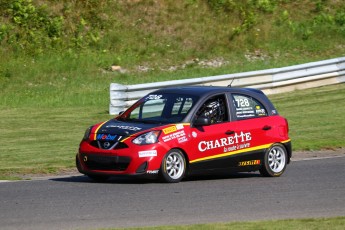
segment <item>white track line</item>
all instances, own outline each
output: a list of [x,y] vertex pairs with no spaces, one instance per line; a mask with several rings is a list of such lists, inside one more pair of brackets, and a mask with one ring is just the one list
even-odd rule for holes
[[295,159],[291,158],[291,161],[303,161],[318,160],[323,159],[338,158],[345,157],[345,155],[340,155],[342,156],[336,156],[320,157],[313,157],[307,158]]

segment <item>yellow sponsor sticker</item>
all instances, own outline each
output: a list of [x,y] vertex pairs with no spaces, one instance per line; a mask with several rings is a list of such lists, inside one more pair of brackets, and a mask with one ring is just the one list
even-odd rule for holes
[[252,160],[250,161],[245,161],[239,162],[239,166],[247,166],[260,165],[260,160]]
[[167,134],[177,131],[177,130],[176,126],[170,126],[170,127],[163,129],[164,134]]

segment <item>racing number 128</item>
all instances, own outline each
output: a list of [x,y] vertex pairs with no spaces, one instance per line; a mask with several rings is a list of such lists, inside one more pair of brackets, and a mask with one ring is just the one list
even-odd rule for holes
[[239,99],[236,99],[237,105],[237,107],[249,107],[250,105],[249,101],[247,100],[249,99],[244,98],[246,99],[241,99],[243,98]]

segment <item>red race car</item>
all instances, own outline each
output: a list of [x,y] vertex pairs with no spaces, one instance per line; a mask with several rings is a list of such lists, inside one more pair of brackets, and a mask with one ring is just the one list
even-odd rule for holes
[[288,135],[289,129],[287,120],[278,114],[276,109],[262,91],[248,88],[214,87],[202,86],[181,87],[160,89],[145,96],[128,109],[115,118],[95,125],[87,129],[80,145],[76,160],[77,169],[82,173],[97,181],[104,181],[113,175],[126,175],[157,176],[166,182],[180,182],[186,175],[216,170],[251,171],[259,171],[264,176],[276,177],[281,175],[290,161],[292,152],[290,139]]

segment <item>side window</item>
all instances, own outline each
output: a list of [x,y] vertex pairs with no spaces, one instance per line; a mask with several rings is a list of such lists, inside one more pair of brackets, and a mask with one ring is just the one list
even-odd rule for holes
[[245,119],[258,117],[267,116],[267,111],[265,108],[259,101],[252,97],[246,95],[234,94],[233,95],[233,103],[236,110],[235,115],[237,119]]
[[226,99],[225,95],[217,95],[207,100],[200,108],[196,113],[196,117],[206,117],[210,119],[212,125],[213,124],[225,122],[229,120],[227,105]]
[[193,99],[188,97],[177,97],[174,102],[171,114],[173,115],[186,114],[187,114],[191,107],[192,107],[193,103]]

